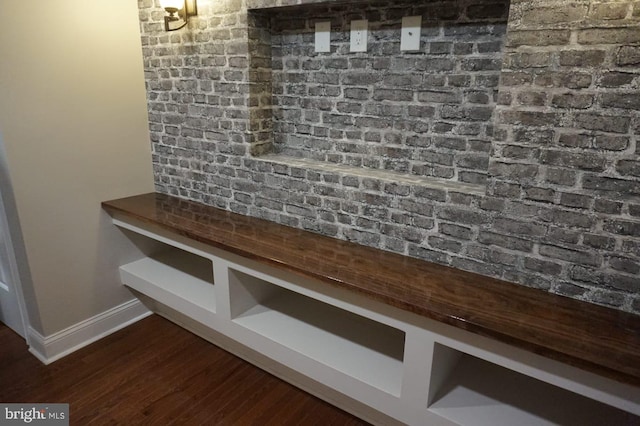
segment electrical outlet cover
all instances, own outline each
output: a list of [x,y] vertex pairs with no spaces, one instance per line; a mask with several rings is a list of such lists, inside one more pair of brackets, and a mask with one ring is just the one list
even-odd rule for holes
[[315,27],[315,52],[320,53],[330,52],[331,50],[330,40],[331,34],[331,21],[324,21],[322,22],[316,22]]
[[401,51],[419,51],[420,49],[421,26],[422,20],[422,16],[412,16],[408,17],[404,17],[402,21],[401,42]]
[[352,20],[351,23],[350,52],[366,52],[367,50],[368,24],[368,20]]

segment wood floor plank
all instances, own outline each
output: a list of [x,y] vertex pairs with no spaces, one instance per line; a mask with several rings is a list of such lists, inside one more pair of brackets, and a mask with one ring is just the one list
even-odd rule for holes
[[151,316],[68,356],[48,366],[43,365],[29,353],[24,340],[0,323],[0,402],[61,402],[70,404],[71,425],[131,425],[135,424],[240,426],[249,425],[305,426],[310,425],[366,425],[368,424],[282,381],[158,316]]
[[[82,382],[76,393],[83,393],[82,399],[86,405],[93,405],[101,402],[110,395],[116,395],[121,393],[123,388],[132,383],[148,381],[150,377],[162,366],[162,371],[172,372],[178,367],[188,364],[193,368],[200,363],[205,366],[207,359],[207,354],[203,345],[182,355],[179,349],[188,342],[184,339],[174,339],[170,345],[161,345],[160,354],[154,354],[154,359],[150,360],[144,356],[137,358],[128,356],[120,358],[111,364],[107,364],[114,373],[106,374],[102,373],[95,377],[91,378],[92,383],[97,384],[91,394],[82,389]],[[181,359],[181,366],[175,366],[175,359]],[[163,358],[167,360],[165,365],[160,365]],[[71,394],[69,398],[74,399],[75,395]]]
[[[216,368],[226,365],[220,362],[221,355],[226,353],[217,350],[215,354],[209,352],[205,354],[197,350],[193,350],[183,356],[173,356],[165,362],[159,372],[152,371],[134,379],[134,383],[122,390],[112,392],[108,395],[105,395],[101,405],[102,410],[108,410],[118,413],[118,418],[123,421],[140,415],[143,410],[166,397],[170,393],[176,392],[176,387],[180,381],[191,381],[205,375],[201,373],[214,369],[209,364],[216,364]],[[207,366],[205,370],[200,370],[199,362]],[[184,364],[189,365],[188,369],[184,370]],[[86,417],[90,418],[92,414],[88,413]]]

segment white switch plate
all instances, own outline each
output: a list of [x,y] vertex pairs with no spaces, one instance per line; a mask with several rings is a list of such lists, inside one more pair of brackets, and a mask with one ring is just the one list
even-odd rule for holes
[[367,50],[368,24],[368,20],[352,20],[351,23],[350,52],[366,52]]
[[402,20],[401,43],[401,51],[420,51],[421,24],[422,20],[422,16],[411,16],[409,17],[404,17]]
[[331,21],[324,21],[322,22],[316,22],[315,27],[315,52],[322,53],[331,51],[330,41],[331,29]]

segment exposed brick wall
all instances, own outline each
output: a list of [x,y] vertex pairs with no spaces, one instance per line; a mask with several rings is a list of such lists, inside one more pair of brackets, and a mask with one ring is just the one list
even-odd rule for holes
[[[552,277],[552,288],[561,293],[585,295],[594,302],[622,306],[626,295],[640,293],[640,269],[638,244],[640,227],[636,211],[640,198],[638,130],[640,126],[640,45],[640,33],[637,2],[545,1],[525,2],[512,2],[502,75],[496,132],[490,168],[493,177],[488,193],[504,200],[506,208],[499,222],[494,223],[491,231],[510,236],[517,234],[523,243],[516,251],[522,253],[523,271],[544,274]],[[513,249],[514,245],[497,243]]]
[[[139,1],[157,190],[296,227],[501,278],[561,294],[640,313],[640,149],[637,138],[640,128],[640,3],[634,2],[553,1],[511,1],[490,151],[487,185],[469,185],[370,170],[262,155],[272,149],[272,101],[278,127],[279,90],[288,88],[272,69],[271,18],[247,13],[247,4],[239,0],[219,0],[199,6],[200,15],[185,30],[165,34],[161,23],[163,12],[153,0]],[[322,1],[249,0],[250,8],[308,3],[318,10],[327,9]],[[340,59],[365,59],[368,65],[386,57],[345,53]],[[399,2],[373,1],[372,7],[384,9]],[[450,2],[428,2],[436,11]],[[365,130],[359,143],[366,143]]]

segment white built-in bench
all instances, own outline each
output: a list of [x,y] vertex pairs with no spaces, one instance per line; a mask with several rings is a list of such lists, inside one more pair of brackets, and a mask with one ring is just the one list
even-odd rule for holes
[[127,235],[138,255],[120,268],[121,281],[154,310],[216,344],[306,390],[373,423],[424,425],[535,425],[546,424],[605,425],[640,425],[640,317],[463,271],[330,238],[160,194],[148,194],[102,203],[116,225]]

